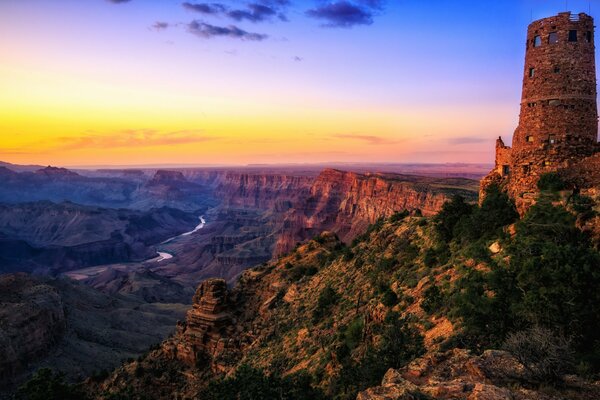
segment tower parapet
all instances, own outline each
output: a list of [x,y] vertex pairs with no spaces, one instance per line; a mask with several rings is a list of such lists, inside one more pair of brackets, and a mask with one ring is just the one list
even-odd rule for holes
[[598,151],[598,123],[594,34],[594,22],[592,17],[584,13],[576,14],[565,12],[552,17],[541,19],[530,24],[527,33],[525,61],[519,124],[513,136],[512,148],[505,146],[501,139],[496,144],[496,166],[492,174],[498,175],[493,179],[488,177],[482,181],[482,192],[487,182],[500,181],[518,204],[527,201],[537,190],[537,182],[542,174],[567,169]]

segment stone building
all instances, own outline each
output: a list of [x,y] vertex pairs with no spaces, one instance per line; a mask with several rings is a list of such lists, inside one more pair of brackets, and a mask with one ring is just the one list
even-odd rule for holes
[[598,184],[588,180],[584,171],[588,170],[592,176],[600,167],[598,154],[598,116],[596,98],[596,74],[593,18],[584,13],[576,14],[564,12],[555,16],[539,20],[530,24],[527,31],[526,52],[519,124],[513,136],[512,147],[507,147],[500,137],[496,143],[495,168],[481,182],[481,194],[491,183],[496,183],[506,190],[515,201],[521,213],[534,201],[539,177],[546,172],[557,172],[569,179],[574,187]]

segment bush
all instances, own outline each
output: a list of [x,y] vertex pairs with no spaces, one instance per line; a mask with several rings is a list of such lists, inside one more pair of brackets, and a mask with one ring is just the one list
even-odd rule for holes
[[391,307],[395,306],[398,302],[398,297],[395,292],[391,289],[390,288],[386,288],[386,289],[383,293],[382,302],[385,306],[390,307]]
[[596,213],[593,208],[595,204],[592,198],[576,194],[571,198],[572,204],[572,209],[577,213],[579,218],[584,222],[594,217]]
[[439,313],[444,306],[445,301],[443,296],[440,290],[436,285],[433,285],[427,288],[423,294],[424,298],[421,304],[421,308],[428,313],[431,314]]
[[573,353],[571,349],[571,342],[563,336],[550,330],[536,326],[524,331],[517,332],[509,335],[504,344],[504,349],[511,353],[523,366],[527,375],[527,379],[542,383],[555,383],[561,380],[564,375],[572,371],[574,366],[574,362]]
[[313,322],[318,322],[322,318],[325,313],[332,305],[336,303],[338,299],[338,295],[336,291],[328,284],[321,292],[318,299],[317,306],[313,312]]
[[405,319],[400,319],[398,313],[390,313],[385,322],[385,326],[379,347],[369,347],[364,357],[358,361],[354,361],[348,357],[345,358],[338,376],[332,383],[331,392],[339,395],[335,398],[346,399],[355,399],[357,392],[372,386],[379,385],[384,374],[390,368],[400,368],[407,364],[415,358],[423,354],[424,350],[422,337],[415,328],[410,325]]
[[344,340],[344,344],[351,350],[355,348],[359,345],[363,338],[364,325],[364,321],[362,317],[358,317],[351,323],[345,329],[343,334]]
[[394,213],[390,218],[389,221],[393,223],[401,221],[408,216],[409,216],[409,212],[406,210],[402,210],[404,211]]
[[554,172],[549,173],[542,174],[537,184],[539,190],[543,191],[556,192],[563,190],[567,188],[566,184],[558,174]]
[[326,399],[321,391],[312,387],[310,376],[305,373],[299,373],[282,377],[275,375],[267,375],[261,370],[253,368],[247,365],[243,365],[238,368],[233,376],[220,380],[211,382],[206,390],[202,392],[199,398],[210,400],[278,400],[283,399],[306,400],[317,400]]
[[461,219],[471,214],[474,210],[474,206],[466,203],[464,198],[462,196],[456,195],[448,202],[444,203],[443,207],[434,218],[433,220],[435,228],[443,241],[450,242],[454,236],[454,228]]
[[455,292],[452,298],[453,312],[462,318],[465,334],[472,346],[478,348],[500,345],[509,333],[539,326],[573,335],[573,348],[580,360],[589,363],[593,370],[600,371],[600,321],[597,317],[600,313],[600,293],[597,289],[600,285],[600,255],[593,247],[588,236],[576,227],[574,216],[562,207],[554,207],[549,201],[542,199],[531,207],[523,219],[516,224],[516,234],[505,248],[509,261],[507,265],[490,264],[490,273],[470,270],[457,282]]
[[65,379],[65,374],[58,372],[54,372],[50,369],[44,368],[37,371],[30,380],[20,387],[15,395],[15,399],[22,400],[81,400],[88,398],[77,386],[68,384]]
[[454,229],[453,236],[464,244],[469,242],[474,243],[481,243],[488,239],[496,237],[502,233],[501,228],[516,221],[519,216],[513,203],[506,193],[502,192],[497,185],[490,185],[486,190],[485,197],[480,207],[475,207],[470,215],[463,217],[456,225]]

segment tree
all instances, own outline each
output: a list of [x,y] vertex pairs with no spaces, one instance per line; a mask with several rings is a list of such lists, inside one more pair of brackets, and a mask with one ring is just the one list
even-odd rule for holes
[[60,372],[54,372],[48,368],[44,368],[37,371],[30,380],[20,387],[14,397],[19,400],[84,400],[88,398],[77,386],[69,384],[65,381],[65,375]]

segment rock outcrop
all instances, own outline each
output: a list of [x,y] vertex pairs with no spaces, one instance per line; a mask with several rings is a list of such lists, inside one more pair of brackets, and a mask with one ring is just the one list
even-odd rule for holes
[[358,394],[357,400],[416,400],[424,398],[439,399],[492,400],[559,400],[564,398],[595,399],[598,394],[598,387],[585,383],[573,377],[570,382],[573,392],[569,393],[552,394],[525,388],[514,383],[525,381],[522,365],[508,352],[487,349],[482,355],[477,356],[464,349],[454,349],[443,353],[434,353],[413,361],[401,370],[389,369],[383,379],[381,386],[370,388]]
[[[203,282],[198,288],[193,298],[192,308],[187,314],[185,322],[178,322],[176,336],[162,345],[166,353],[189,366],[197,366],[201,367],[211,359],[217,359],[228,345],[235,330],[231,311],[232,311],[226,283],[223,279],[210,279]],[[213,368],[217,367],[217,363],[212,363]]]
[[63,302],[57,290],[51,286],[40,282],[24,274],[0,275],[0,387],[11,383],[14,378],[28,367],[30,363],[36,361],[48,353],[60,340],[66,329],[66,320]]

